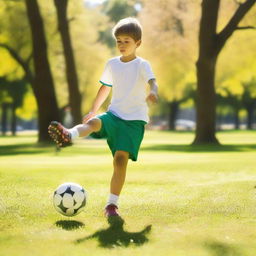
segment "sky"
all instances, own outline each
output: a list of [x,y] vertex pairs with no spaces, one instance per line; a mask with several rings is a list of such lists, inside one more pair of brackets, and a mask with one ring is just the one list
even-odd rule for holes
[[102,4],[105,0],[84,0],[84,2],[89,4],[92,5]]
[[[101,4],[107,0],[83,0],[84,2],[85,3],[89,5],[90,6],[98,5]],[[135,4],[135,6],[134,6],[137,11],[140,11],[141,9],[141,5],[139,4]]]

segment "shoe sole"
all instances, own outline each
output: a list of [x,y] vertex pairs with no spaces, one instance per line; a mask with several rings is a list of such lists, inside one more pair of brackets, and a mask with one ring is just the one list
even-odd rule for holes
[[63,132],[64,129],[59,127],[63,125],[55,121],[52,121],[49,126],[48,129],[49,136],[50,136],[57,145],[59,147],[64,147],[71,146],[72,144],[72,142],[67,138],[65,138],[65,134]]

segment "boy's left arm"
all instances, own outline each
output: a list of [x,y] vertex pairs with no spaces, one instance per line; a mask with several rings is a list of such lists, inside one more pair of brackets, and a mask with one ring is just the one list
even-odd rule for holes
[[149,95],[148,95],[146,100],[149,101],[151,101],[153,103],[157,103],[158,101],[158,86],[156,82],[156,79],[150,79],[148,82],[150,86],[150,91]]

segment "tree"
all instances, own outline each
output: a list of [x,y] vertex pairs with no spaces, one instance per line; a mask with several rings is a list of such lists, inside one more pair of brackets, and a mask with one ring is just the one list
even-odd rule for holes
[[66,68],[66,76],[68,84],[69,98],[69,104],[71,108],[71,111],[73,119],[73,124],[77,124],[81,122],[81,116],[82,118],[81,109],[81,95],[79,91],[79,86],[78,77],[76,69],[76,65],[73,52],[72,46],[69,29],[69,25],[67,17],[67,12],[68,0],[53,0],[57,11],[58,23],[58,28],[61,36],[62,44],[64,51],[65,62]]
[[240,3],[237,9],[224,28],[217,34],[217,28],[218,14],[220,6],[220,0],[202,0],[202,11],[199,34],[199,55],[196,63],[197,73],[197,102],[196,106],[197,112],[197,122],[196,135],[193,144],[207,144],[205,143],[215,144],[219,143],[215,135],[216,104],[215,85],[215,74],[217,59],[220,53],[227,41],[237,29],[247,29],[252,27],[238,27],[239,23],[252,7],[255,4],[256,0],[247,0],[242,3]]
[[47,130],[50,121],[55,120],[60,121],[60,115],[58,109],[57,103],[52,76],[49,63],[47,56],[47,44],[44,29],[43,22],[37,0],[25,0],[27,14],[31,31],[33,50],[33,56],[35,75],[32,81],[32,87],[37,100],[38,110],[39,142],[50,141]]
[[218,91],[216,96],[217,98],[217,105],[221,108],[230,107],[234,117],[234,121],[235,129],[239,129],[240,124],[239,117],[239,113],[242,108],[241,100],[241,96],[239,95],[234,94],[230,89],[231,88],[220,88],[222,89]]
[[16,112],[17,108],[21,106],[23,102],[24,96],[27,91],[27,84],[25,80],[25,79],[10,81],[5,77],[0,77],[0,81],[1,91],[5,91],[7,93],[5,98],[10,98],[11,102],[4,102],[2,103],[3,109],[3,128],[2,133],[5,134],[7,127],[7,109],[10,105],[11,109],[11,127],[12,135],[16,135],[16,129],[17,119]]
[[251,81],[242,83],[242,84],[244,90],[242,96],[242,103],[247,113],[247,129],[252,129],[253,120],[254,116],[254,113],[256,105],[256,96],[255,92],[256,80],[254,77]]

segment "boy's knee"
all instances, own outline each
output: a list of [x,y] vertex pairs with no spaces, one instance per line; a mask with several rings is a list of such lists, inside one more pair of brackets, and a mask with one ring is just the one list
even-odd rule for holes
[[116,164],[122,164],[127,162],[129,157],[129,152],[123,151],[116,151],[114,156],[114,160]]
[[101,128],[101,120],[98,118],[92,118],[94,119],[90,119],[86,124],[90,126],[93,132],[98,132]]

